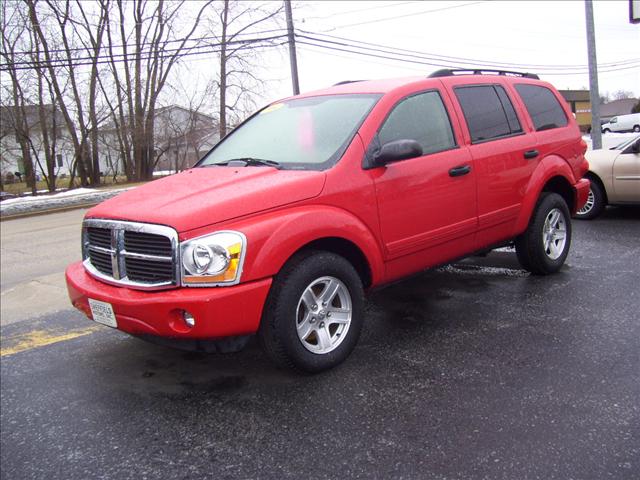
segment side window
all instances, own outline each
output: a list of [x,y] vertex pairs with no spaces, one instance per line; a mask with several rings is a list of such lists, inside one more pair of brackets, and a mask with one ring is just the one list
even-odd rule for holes
[[522,129],[512,104],[504,89],[500,86],[488,85],[457,87],[455,93],[462,108],[471,135],[472,143],[480,142],[521,133]]
[[564,111],[555,95],[547,88],[535,85],[523,84],[518,84],[514,86],[521,97],[533,121],[536,131],[562,127],[567,125],[568,121]]
[[434,153],[452,148],[456,146],[451,125],[444,105],[438,92],[430,91],[408,97],[395,106],[380,130],[378,136],[381,144],[402,139],[409,139],[417,141],[422,147],[424,154]]
[[510,129],[512,134],[522,132],[522,129],[518,119],[514,108],[512,103],[508,96],[503,87],[499,86],[495,86],[496,91],[499,97],[506,114]]

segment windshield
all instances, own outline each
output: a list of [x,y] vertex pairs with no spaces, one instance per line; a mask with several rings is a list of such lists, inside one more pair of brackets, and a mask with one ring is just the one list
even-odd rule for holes
[[368,94],[349,94],[293,99],[273,104],[260,111],[240,126],[218,144],[199,162],[198,166],[223,165],[236,160],[247,166],[276,165],[280,168],[291,169],[323,170],[333,165],[343,154],[364,119],[381,95]]
[[640,136],[636,136],[629,139],[629,138],[626,139],[620,143],[610,148],[610,150],[623,150],[637,140]]

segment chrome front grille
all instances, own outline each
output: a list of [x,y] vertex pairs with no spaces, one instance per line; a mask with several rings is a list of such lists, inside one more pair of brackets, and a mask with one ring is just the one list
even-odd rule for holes
[[179,280],[178,243],[177,232],[171,228],[158,225],[94,219],[87,219],[83,226],[83,255],[85,268],[93,276],[108,283],[140,289],[155,289],[166,288],[177,285]]

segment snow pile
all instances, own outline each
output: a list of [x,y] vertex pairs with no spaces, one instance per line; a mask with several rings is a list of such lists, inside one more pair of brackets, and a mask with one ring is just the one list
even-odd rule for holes
[[96,189],[82,188],[77,188],[79,189],[66,190],[52,194],[40,194],[34,197],[30,195],[28,196],[24,196],[8,199],[3,201],[1,205],[3,206],[15,204],[26,203],[37,201],[43,201],[52,199],[56,199],[68,196],[74,196],[97,192],[100,191]]
[[27,196],[4,200],[0,204],[0,217],[8,216],[46,210],[62,208],[72,206],[78,206],[90,204],[95,204],[115,196],[122,192],[136,187],[128,187],[119,189],[107,190],[103,190],[84,188],[73,189],[54,194],[31,196]]

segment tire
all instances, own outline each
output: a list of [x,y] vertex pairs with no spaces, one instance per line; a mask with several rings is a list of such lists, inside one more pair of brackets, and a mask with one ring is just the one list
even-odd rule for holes
[[635,125],[633,128],[633,132],[640,132],[640,125]]
[[591,184],[587,201],[583,207],[575,213],[575,218],[583,220],[590,220],[595,218],[601,214],[606,205],[605,196],[602,189],[598,183],[592,179],[590,179]]
[[564,199],[559,194],[543,191],[537,203],[526,231],[517,238],[515,242],[518,260],[525,269],[536,275],[545,275],[557,272],[561,268],[565,261],[569,251],[571,240],[571,227],[570,212]]
[[315,373],[335,367],[347,358],[357,343],[362,328],[364,299],[362,281],[354,268],[345,258],[329,252],[311,251],[290,260],[275,278],[266,304],[258,335],[265,352],[279,367],[309,373]]
[[607,128],[603,130],[602,133],[606,134],[611,132],[611,130]]

